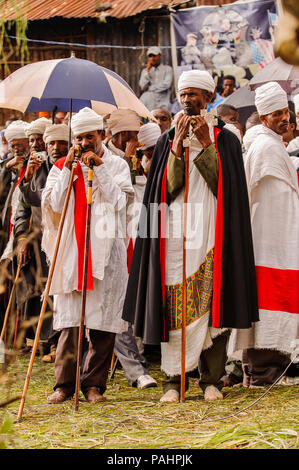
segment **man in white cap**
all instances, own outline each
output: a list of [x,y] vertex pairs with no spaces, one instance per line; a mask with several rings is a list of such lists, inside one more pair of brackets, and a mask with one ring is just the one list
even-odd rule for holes
[[[77,341],[81,315],[81,309],[87,204],[86,192],[89,167],[93,162],[92,201],[90,227],[90,243],[85,312],[85,325],[89,348],[85,358],[81,379],[81,389],[89,403],[97,403],[103,401],[107,378],[114,346],[115,334],[126,330],[127,324],[121,318],[121,314],[127,281],[126,232],[125,222],[128,199],[134,195],[128,165],[119,157],[113,154],[101,144],[104,137],[103,118],[89,108],[83,108],[72,118],[72,129],[75,144],[83,150],[78,164],[67,210],[56,264],[49,294],[54,295],[54,318],[53,327],[60,332],[56,353],[54,393],[47,398],[49,403],[61,403],[74,394],[76,374]],[[42,216],[43,232],[42,247],[50,261],[52,260],[59,218],[62,211],[74,156],[75,148],[71,147],[66,158],[58,160],[51,169],[42,196]]]
[[[139,220],[139,233],[136,239],[124,308],[123,318],[134,323],[134,333],[142,338],[145,344],[161,344],[161,367],[168,377],[163,384],[164,395],[160,400],[165,403],[178,402],[180,395],[183,277],[183,227],[185,172],[185,144],[189,146],[188,206],[188,217],[186,255],[187,299],[185,372],[189,373],[197,369],[200,375],[199,384],[203,391],[205,400],[215,400],[223,398],[220,388],[223,384],[220,379],[225,373],[226,351],[229,329],[235,327],[248,328],[257,317],[256,291],[248,199],[240,142],[234,134],[222,128],[224,124],[218,121],[215,127],[201,116],[201,110],[205,109],[214,92],[215,86],[212,76],[206,71],[192,70],[182,74],[177,84],[184,113],[178,119],[175,128],[162,134],[156,145],[143,201],[147,211]],[[153,216],[157,207],[157,219]]]
[[[133,170],[132,157],[137,156],[140,144],[138,138],[140,127],[140,119],[136,112],[128,109],[118,109],[113,111],[107,121],[107,125],[112,137],[108,143],[108,147],[114,154],[118,155],[126,161],[130,169],[134,191],[134,198],[131,202],[128,213],[130,221],[130,241],[128,247],[128,268],[130,265],[130,260],[133,248],[133,242],[135,235],[135,222],[138,222],[146,182],[146,178],[144,170],[141,164],[141,160],[139,157],[136,166],[136,170]],[[146,388],[155,387],[157,384],[155,379],[151,377],[146,366],[146,361],[138,346],[136,339],[132,332],[132,327],[130,324],[127,331],[120,333],[116,335],[114,351],[121,364],[128,381],[139,388]]]
[[[26,319],[39,316],[41,305],[40,299],[48,274],[48,266],[45,254],[41,249],[42,234],[41,229],[41,195],[46,183],[49,172],[56,160],[67,155],[68,149],[68,127],[64,124],[52,126],[51,121],[43,117],[32,122],[26,130],[30,147],[30,155],[24,177],[20,183],[19,188],[21,193],[15,219],[14,230],[14,235],[17,245],[18,262],[22,267],[22,272],[25,282],[19,286],[23,291],[23,299],[20,310],[21,318]],[[42,342],[43,362],[55,362],[55,344],[58,336],[53,334],[52,318],[47,318],[43,323],[40,338]],[[34,339],[34,331],[27,332],[27,338]],[[30,232],[30,243],[28,243],[28,236]]]
[[2,247],[1,252],[6,245],[4,253],[1,253],[4,258],[11,258],[13,239],[12,228],[14,221],[15,212],[18,204],[19,190],[18,186],[26,170],[26,162],[29,152],[29,146],[28,139],[25,133],[28,123],[20,120],[16,120],[9,124],[5,130],[5,135],[11,156],[4,161],[0,176],[0,192],[2,227],[1,226],[2,238],[1,243]]
[[138,134],[138,141],[140,144],[139,150],[143,153],[142,165],[146,174],[148,174],[150,168],[151,162],[157,141],[161,135],[161,130],[159,125],[155,123],[147,123],[142,126]]
[[172,67],[161,63],[162,53],[161,48],[152,45],[147,51],[147,65],[141,72],[139,83],[142,95],[141,93],[140,99],[149,110],[162,107],[169,108],[171,92],[173,77]]
[[[277,82],[269,82],[255,89],[255,103],[262,125],[255,127],[255,137],[247,152],[245,163],[245,168],[248,187],[251,215],[258,294],[259,316],[261,320],[248,330],[234,332],[232,338],[233,351],[243,351],[244,386],[253,388],[273,383],[282,375],[299,340],[299,247],[298,243],[299,223],[299,197],[298,178],[290,157],[283,143],[283,135],[289,126],[289,112],[287,95]],[[280,383],[287,384],[293,381],[284,375]]]

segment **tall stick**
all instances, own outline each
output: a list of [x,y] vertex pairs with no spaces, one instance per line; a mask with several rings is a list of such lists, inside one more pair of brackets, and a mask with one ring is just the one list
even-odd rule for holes
[[81,314],[78,343],[77,360],[76,373],[75,396],[75,411],[78,411],[79,405],[80,374],[82,361],[83,338],[86,301],[87,282],[88,268],[89,254],[90,232],[91,211],[92,199],[92,191],[93,169],[93,165],[91,164],[88,174],[88,183],[87,206],[86,228],[85,243],[84,270],[83,275],[82,291]]
[[185,154],[185,175],[184,198],[184,206],[183,233],[183,285],[182,294],[183,298],[182,307],[182,325],[181,348],[181,380],[180,399],[181,403],[185,401],[185,369],[186,347],[186,327],[187,305],[187,291],[186,268],[186,242],[187,220],[187,208],[189,185],[189,148],[190,142],[188,138],[184,140]]
[[38,345],[39,338],[45,312],[47,304],[47,301],[51,284],[56,261],[61,237],[66,214],[73,184],[74,175],[76,170],[77,164],[77,159],[75,159],[72,166],[69,182],[62,212],[60,220],[52,262],[50,268],[48,277],[45,289],[44,297],[37,326],[36,332],[29,364],[26,377],[19,409],[17,421],[20,422],[22,415],[30,379],[34,361]]
[[21,264],[19,262],[17,269],[17,271],[13,285],[9,299],[9,300],[5,314],[4,319],[3,325],[0,337],[0,343],[1,343],[3,339],[8,317],[12,303],[13,298],[15,293],[17,283],[20,273],[21,268]]

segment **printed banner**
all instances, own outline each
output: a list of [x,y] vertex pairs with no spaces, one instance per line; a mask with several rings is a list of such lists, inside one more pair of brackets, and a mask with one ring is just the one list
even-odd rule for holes
[[171,15],[176,43],[178,70],[178,77],[183,70],[196,69],[208,70],[214,75],[219,77],[230,74],[235,76],[240,86],[245,85],[255,73],[274,59],[273,45],[274,41],[274,31],[278,18],[274,0],[258,1],[228,4],[221,6],[212,6],[183,9]]

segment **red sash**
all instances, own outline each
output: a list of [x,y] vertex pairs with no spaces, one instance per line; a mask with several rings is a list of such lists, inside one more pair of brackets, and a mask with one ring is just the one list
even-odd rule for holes
[[[87,207],[86,189],[85,188],[84,178],[80,162],[78,162],[75,174],[77,178],[73,185],[75,197],[74,222],[75,228],[75,234],[77,243],[78,253],[78,291],[82,291],[85,249],[85,238],[86,234],[85,231],[86,227]],[[92,264],[91,253],[91,243],[89,243],[89,255],[87,279],[87,290],[93,290]],[[56,162],[54,165],[62,171],[66,157],[63,157]]]

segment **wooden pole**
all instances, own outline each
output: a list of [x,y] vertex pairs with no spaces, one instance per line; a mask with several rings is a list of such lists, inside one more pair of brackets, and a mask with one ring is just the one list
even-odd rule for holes
[[83,344],[84,324],[85,314],[86,300],[87,284],[88,266],[89,256],[90,234],[91,209],[92,201],[92,191],[93,169],[93,165],[91,164],[88,174],[88,183],[87,206],[86,228],[85,243],[84,268],[83,276],[82,291],[81,316],[78,343],[77,360],[76,373],[75,396],[75,411],[78,411],[79,405],[80,376],[80,372],[82,363],[82,354]]
[[187,205],[188,201],[189,181],[189,140],[188,138],[184,140],[185,154],[185,182],[184,191],[183,230],[183,280],[182,297],[183,295],[182,304],[182,325],[181,348],[181,380],[180,399],[181,403],[185,401],[185,369],[186,347],[186,327],[187,305],[187,290],[186,267],[186,243],[187,221]]
[[0,343],[1,343],[3,339],[8,317],[11,307],[15,292],[17,283],[20,273],[21,268],[21,264],[18,264],[17,271],[13,285],[6,310],[5,314],[4,319],[3,325],[0,337]]
[[47,304],[47,301],[51,284],[56,261],[61,237],[64,223],[69,201],[70,196],[73,185],[73,181],[77,165],[77,160],[75,157],[72,167],[69,182],[62,212],[59,225],[58,230],[52,262],[50,268],[48,277],[45,289],[43,301],[37,326],[36,332],[29,364],[26,377],[17,419],[18,423],[21,420],[27,392],[28,388],[34,361],[38,345],[39,338],[45,312]]

